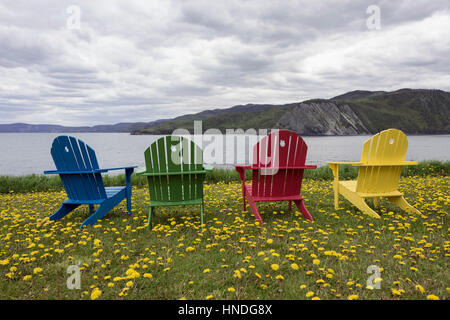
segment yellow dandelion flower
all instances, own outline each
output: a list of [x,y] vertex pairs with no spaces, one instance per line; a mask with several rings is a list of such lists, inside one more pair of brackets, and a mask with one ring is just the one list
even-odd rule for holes
[[10,260],[8,259],[3,259],[5,260],[0,260],[0,265],[7,265],[8,264]]
[[397,295],[398,296],[402,295],[402,292],[401,291],[394,288],[392,288],[391,291],[393,295]]
[[424,293],[425,289],[424,291],[424,288],[420,285],[419,284],[415,286],[416,290],[421,291],[419,292]]
[[100,289],[96,288],[95,287],[91,294],[90,298],[92,299],[90,300],[96,300],[102,293],[102,291]]
[[38,267],[36,268],[34,268],[33,273],[34,274],[40,273],[44,270],[42,268]]

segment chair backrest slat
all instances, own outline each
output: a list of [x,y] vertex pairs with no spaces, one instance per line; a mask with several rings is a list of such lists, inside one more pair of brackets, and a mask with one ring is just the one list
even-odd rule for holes
[[[362,193],[385,193],[397,190],[402,167],[397,165],[388,166],[391,164],[402,163],[405,159],[408,143],[406,135],[400,130],[396,129],[388,129],[377,134],[364,142],[361,161],[365,166],[360,167],[358,174],[356,191]],[[385,164],[385,166],[375,166],[375,165]],[[372,163],[374,166],[370,166]]]
[[[171,136],[165,139],[166,141],[166,159],[168,172],[172,173],[177,172],[182,172],[182,146],[181,141],[179,136]],[[168,175],[169,186],[170,194],[170,201],[182,201],[184,200],[182,175]]]
[[[82,141],[73,137],[65,136],[60,136],[54,139],[51,150],[51,154],[58,172],[62,172],[60,176],[68,196],[72,200],[95,200],[107,198],[102,178],[100,173],[96,173],[88,172],[99,168],[98,163],[94,151]],[[71,174],[62,174],[63,172],[77,171],[81,172],[85,171],[87,173]]]

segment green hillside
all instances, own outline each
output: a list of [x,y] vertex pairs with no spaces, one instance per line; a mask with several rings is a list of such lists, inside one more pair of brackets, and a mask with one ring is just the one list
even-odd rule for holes
[[439,90],[420,90],[402,89],[394,92],[388,92],[372,96],[348,100],[335,100],[341,103],[347,102],[360,117],[369,129],[373,132],[377,132],[386,128],[395,127],[409,133],[418,133],[427,134],[446,133],[450,133],[450,93]]
[[177,128],[189,129],[192,133],[194,120],[203,120],[203,130],[214,128],[224,131],[227,129],[232,129],[237,128],[246,130],[250,128],[263,129],[271,129],[281,116],[289,109],[296,105],[290,104],[288,105],[264,105],[252,106],[243,110],[243,108],[235,107],[229,109],[225,109],[220,112],[190,115],[179,117],[172,120],[166,121],[158,125],[135,131],[134,134],[170,134]]
[[[169,134],[180,128],[193,130],[193,120],[203,120],[202,126],[204,131],[211,128],[215,128],[224,132],[225,129],[285,129],[292,129],[303,135],[362,134],[374,133],[389,128],[397,128],[411,134],[450,134],[450,93],[440,90],[412,89],[402,89],[393,92],[375,91],[354,91],[329,99],[313,99],[298,103],[279,105],[251,105],[237,106],[227,109],[220,109],[204,111],[200,113],[182,116],[174,119],[150,125],[144,128],[133,131],[132,134]],[[355,130],[345,134],[347,128],[353,123],[358,123]],[[312,129],[308,124],[312,122],[319,124]],[[336,126],[333,130],[329,130],[330,123]],[[330,115],[327,120],[327,111]],[[343,113],[344,108],[348,113]],[[336,117],[336,109],[339,113]]]

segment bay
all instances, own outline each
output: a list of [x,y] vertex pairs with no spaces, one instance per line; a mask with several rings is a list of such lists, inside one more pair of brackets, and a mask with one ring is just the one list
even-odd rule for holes
[[[0,175],[6,175],[15,176],[33,174],[42,174],[44,170],[51,170],[55,169],[50,153],[51,144],[54,138],[65,134],[57,133],[1,133],[0,138]],[[71,135],[82,140],[95,150],[101,167],[105,168],[131,165],[144,166],[144,151],[152,142],[158,139],[161,135],[130,135],[126,133],[76,133]],[[228,137],[216,135],[211,136],[205,135],[193,137],[194,141],[201,143],[204,150],[204,162],[219,168],[232,168],[235,163],[248,163],[252,156],[252,147],[258,136],[248,136],[244,139],[239,135],[229,135]],[[303,136],[308,146],[307,164],[325,165],[325,161],[359,161],[363,142],[371,136],[316,136],[312,137]],[[436,160],[450,161],[450,135],[408,135],[409,143],[406,160],[411,161]],[[213,144],[216,148],[214,152]]]

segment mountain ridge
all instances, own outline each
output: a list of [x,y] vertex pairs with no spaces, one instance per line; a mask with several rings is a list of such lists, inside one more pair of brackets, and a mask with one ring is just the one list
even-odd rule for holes
[[229,108],[204,110],[198,113],[182,115],[171,119],[163,119],[149,122],[119,123],[112,125],[104,125],[73,127],[46,124],[38,125],[21,123],[5,124],[0,124],[0,132],[52,132],[56,133],[93,132],[118,132],[136,134],[171,134],[175,129],[180,128],[189,129],[192,133],[194,120],[202,120],[203,131],[215,127],[223,132],[227,129],[290,129],[304,135],[347,135],[372,134],[391,127],[399,128],[409,134],[450,134],[450,92],[436,89],[413,89],[405,88],[389,92],[383,91],[355,90],[327,99],[312,99],[301,102],[282,104],[246,104],[236,105]]
[[237,106],[225,109],[220,109],[220,114],[210,114],[205,117],[205,111],[197,114],[182,116],[132,132],[132,134],[170,134],[175,128],[183,128],[193,131],[193,120],[203,120],[203,130],[214,128],[223,131],[228,128],[251,129],[289,129],[303,135],[347,135],[372,134],[388,128],[397,128],[409,134],[450,134],[450,93],[442,90],[420,89],[412,89],[406,88],[390,92],[384,91],[376,91],[356,90],[328,99],[312,99],[300,102],[277,105],[270,104]]

